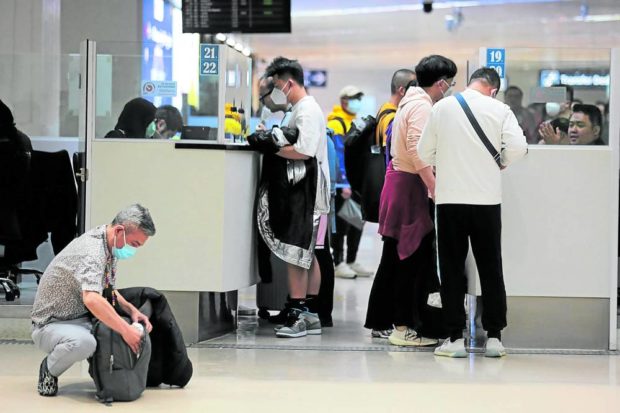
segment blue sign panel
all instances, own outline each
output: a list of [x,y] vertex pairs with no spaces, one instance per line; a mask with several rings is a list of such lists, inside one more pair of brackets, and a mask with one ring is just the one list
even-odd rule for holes
[[218,63],[219,57],[219,45],[214,44],[210,44],[200,43],[200,65],[199,72],[201,76],[214,75],[219,75],[219,67]]
[[[149,0],[143,0],[142,43],[142,81],[173,81],[172,50],[173,52],[173,6],[168,2]],[[172,104],[171,96],[150,96],[149,99],[157,106],[164,104]]]
[[486,55],[487,57],[486,66],[491,68],[497,71],[501,79],[505,78],[505,48],[488,48]]
[[327,70],[309,70],[304,72],[305,82],[305,86],[310,87],[327,87]]

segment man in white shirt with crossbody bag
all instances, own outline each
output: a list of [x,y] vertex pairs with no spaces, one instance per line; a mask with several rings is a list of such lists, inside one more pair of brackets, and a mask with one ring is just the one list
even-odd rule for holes
[[500,86],[500,78],[492,68],[481,68],[474,72],[465,91],[454,98],[443,99],[435,105],[418,144],[418,155],[424,161],[436,167],[435,201],[438,209],[436,218],[439,268],[444,319],[451,337],[435,350],[435,355],[451,357],[467,357],[463,336],[465,320],[464,298],[467,284],[464,269],[470,241],[476,261],[481,283],[483,307],[482,323],[488,337],[485,355],[489,357],[503,357],[506,353],[501,341],[501,330],[506,327],[506,295],[503,277],[501,247],[501,203],[502,195],[500,171],[527,153],[527,142],[515,116],[509,107],[494,98]]

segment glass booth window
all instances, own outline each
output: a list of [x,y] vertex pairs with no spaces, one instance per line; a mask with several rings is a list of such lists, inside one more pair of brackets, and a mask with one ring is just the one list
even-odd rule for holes
[[502,84],[503,100],[513,111],[523,130],[529,144],[574,145],[608,145],[610,73],[610,49],[567,49],[510,49],[506,56],[506,81]]

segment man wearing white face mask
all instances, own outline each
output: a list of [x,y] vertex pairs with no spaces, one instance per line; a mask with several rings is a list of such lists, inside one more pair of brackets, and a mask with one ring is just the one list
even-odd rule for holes
[[292,105],[290,120],[281,128],[286,139],[280,139],[275,131],[254,134],[248,138],[249,144],[274,159],[270,162],[264,162],[263,179],[267,184],[259,187],[257,207],[257,221],[260,237],[271,252],[287,263],[289,294],[287,318],[283,326],[276,328],[277,337],[291,338],[322,334],[322,327],[318,312],[318,297],[321,284],[321,273],[314,249],[324,247],[330,196],[330,177],[324,116],[316,100],[305,92],[303,68],[297,61],[281,57],[273,59],[265,72],[265,77],[273,80],[274,87],[269,97],[275,105]]
[[121,336],[135,354],[139,351],[141,334],[117,314],[116,305],[135,322],[143,323],[148,333],[153,329],[149,319],[121,296],[115,289],[115,281],[117,260],[131,258],[139,247],[143,246],[150,236],[155,235],[155,228],[148,210],[137,203],[119,212],[112,223],[95,228],[75,239],[53,259],[41,278],[33,306],[31,317],[33,327],[32,338],[37,347],[48,354],[42,361],[39,372],[38,393],[43,396],[55,396],[58,390],[58,377],[75,363],[86,359],[94,353],[97,343],[91,331],[90,313]]
[[[263,106],[260,118],[261,121],[257,128],[264,130],[266,122],[272,115],[278,112],[283,112],[284,116],[279,123],[283,126],[288,125],[288,119],[290,116],[290,108],[288,104],[277,104],[273,101],[271,96],[274,90],[273,80],[270,78],[262,77],[259,82],[259,101]],[[276,91],[276,96],[279,94]]]
[[[349,130],[353,121],[361,108],[363,93],[357,86],[347,85],[340,92],[340,105],[335,105],[327,118],[327,127],[333,131],[334,142],[339,162],[339,167],[337,173],[336,186],[337,190],[336,197],[336,215],[346,199],[353,197],[356,202],[360,202],[358,195],[352,193],[351,187],[346,176],[344,154],[344,137]],[[343,278],[354,278],[358,276],[371,276],[372,272],[356,261],[362,231],[337,216],[336,221],[336,232],[332,238],[331,247],[332,245],[335,268],[335,276]],[[347,248],[346,261],[344,254],[344,246],[345,236],[347,241]]]

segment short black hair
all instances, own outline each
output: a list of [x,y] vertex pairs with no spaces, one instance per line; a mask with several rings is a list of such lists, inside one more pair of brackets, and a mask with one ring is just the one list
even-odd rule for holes
[[183,126],[183,119],[179,110],[175,107],[171,105],[163,105],[158,107],[155,113],[155,119],[163,119],[166,123],[166,129],[171,131],[180,132]]
[[506,94],[507,93],[510,91],[515,91],[519,93],[521,97],[522,95],[523,97],[523,93],[522,89],[517,86],[512,85],[514,86],[509,86],[504,93]]
[[489,84],[492,87],[498,89],[500,88],[501,82],[499,75],[496,70],[488,67],[483,67],[477,70],[470,76],[469,84],[476,80],[482,80]]
[[272,77],[276,75],[287,80],[291,78],[300,86],[304,86],[304,75],[302,67],[297,60],[292,60],[281,56],[273,59],[266,69],[265,76]]
[[394,73],[391,80],[390,90],[392,95],[397,92],[398,88],[402,87],[406,88],[409,83],[412,79],[412,77],[415,78],[415,72],[412,70],[403,68],[405,69],[400,69],[395,72]]
[[440,55],[431,55],[421,59],[415,68],[416,79],[420,87],[428,87],[433,85],[437,81],[442,78],[447,79],[454,78],[457,72],[457,66],[452,60]]
[[602,127],[602,116],[601,112],[597,106],[589,104],[575,104],[572,109],[573,113],[578,113],[576,112],[587,114],[593,127],[596,126]]
[[12,112],[6,104],[0,100],[0,134],[8,136],[14,136],[17,132],[16,126]]

